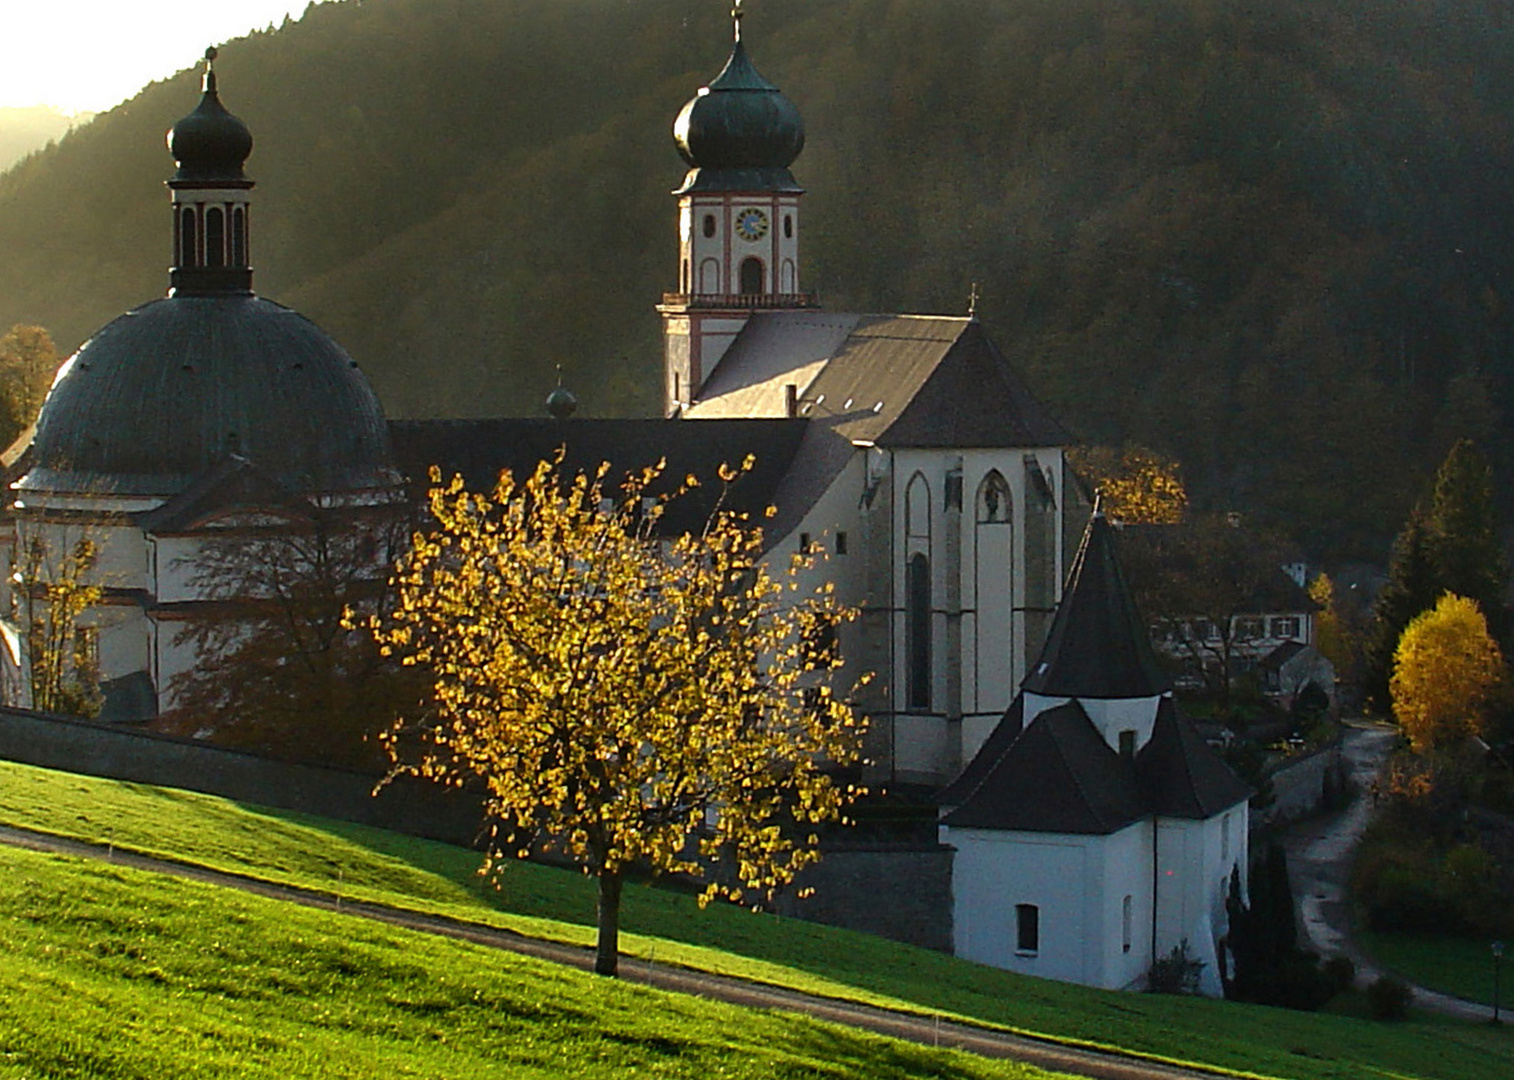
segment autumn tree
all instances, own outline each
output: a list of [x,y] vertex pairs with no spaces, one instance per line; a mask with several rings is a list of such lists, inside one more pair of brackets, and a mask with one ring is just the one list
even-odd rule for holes
[[[814,826],[837,819],[853,790],[828,776],[827,766],[852,762],[858,753],[862,721],[830,687],[842,660],[829,644],[837,626],[855,614],[837,603],[829,586],[804,587],[805,557],[774,571],[765,561],[761,532],[746,516],[719,506],[701,531],[660,537],[665,509],[698,485],[692,476],[668,496],[650,495],[660,469],[647,469],[610,488],[605,465],[594,474],[564,475],[558,456],[519,481],[506,471],[490,495],[466,491],[460,478],[434,488],[429,503],[436,528],[418,539],[396,573],[400,600],[390,616],[372,624],[383,646],[432,671],[436,718],[420,729],[410,757],[403,731],[392,743],[397,771],[453,784],[481,781],[493,830],[485,871],[540,847],[565,853],[598,879],[598,973],[615,974],[623,875],[633,867],[705,878],[705,900],[718,894],[746,902],[783,884],[819,856]],[[727,485],[743,470],[721,469]]]
[[35,420],[59,365],[59,357],[48,331],[41,327],[17,324],[0,338],[0,449],[7,447]]
[[1124,524],[1175,524],[1182,521],[1188,502],[1180,465],[1176,460],[1141,446],[1127,444],[1119,450],[1108,446],[1075,447],[1069,450],[1069,456],[1075,470],[1095,491],[1103,511],[1111,520]]
[[1181,526],[1151,526],[1124,530],[1126,569],[1140,609],[1169,644],[1201,670],[1223,713],[1229,709],[1238,657],[1268,637],[1265,615],[1282,610],[1304,610],[1313,606],[1282,571],[1289,548],[1284,538],[1266,529],[1247,527],[1227,514],[1196,515]]
[[368,617],[391,608],[390,573],[410,539],[412,521],[407,508],[389,505],[329,509],[295,498],[279,514],[263,513],[256,524],[234,522],[233,527],[207,530],[205,542],[179,565],[202,604],[175,638],[174,646],[192,649],[197,661],[170,682],[171,709],[154,724],[159,730],[181,734],[199,733],[218,744],[281,757],[294,757],[359,768],[383,768],[387,760],[379,739],[400,717],[415,717],[427,693],[422,671],[383,654],[366,625]]
[[1427,751],[1469,735],[1481,734],[1486,725],[1486,710],[1502,679],[1503,659],[1476,601],[1446,592],[1433,608],[1413,618],[1405,630],[1395,653],[1391,689],[1394,713],[1416,751]]
[[1502,548],[1498,538],[1491,470],[1471,442],[1463,440],[1454,445],[1438,471],[1428,505],[1416,506],[1394,544],[1388,578],[1374,606],[1374,624],[1367,656],[1366,690],[1369,701],[1384,711],[1392,704],[1388,684],[1400,638],[1411,620],[1434,605],[1438,597],[1447,591],[1476,601],[1496,636],[1503,628],[1503,594],[1506,578]]
[[23,552],[16,569],[14,583],[19,619],[26,646],[32,709],[91,718],[99,714],[102,704],[94,630],[81,622],[87,611],[99,604],[105,592],[95,577],[99,548],[93,538],[84,535],[65,537],[53,544],[39,534],[23,537]]

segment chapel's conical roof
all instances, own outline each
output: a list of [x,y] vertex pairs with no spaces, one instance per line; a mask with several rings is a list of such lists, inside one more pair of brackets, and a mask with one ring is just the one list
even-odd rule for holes
[[1096,512],[1090,521],[1070,573],[1042,654],[1021,687],[1027,691],[1050,697],[1121,699],[1154,697],[1171,689],[1170,681],[1160,667],[1150,643],[1148,629],[1137,610],[1116,557],[1112,527],[1101,513]]

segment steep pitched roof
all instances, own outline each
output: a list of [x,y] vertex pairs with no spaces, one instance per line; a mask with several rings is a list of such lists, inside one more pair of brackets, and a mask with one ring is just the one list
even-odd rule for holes
[[[702,487],[671,504],[663,526],[671,533],[702,527],[722,490],[715,473],[722,464],[739,465],[749,453],[755,458],[754,469],[733,484],[723,505],[761,519],[789,470],[808,426],[804,420],[754,420],[714,423],[671,420],[563,420],[506,418],[481,420],[425,420],[391,421],[390,431],[398,464],[415,487],[425,490],[431,465],[438,466],[445,478],[458,473],[472,489],[491,489],[504,468],[520,476],[563,447],[565,467],[572,472],[594,469],[609,461],[611,487],[629,473],[666,460],[662,483],[651,493],[675,487],[690,473],[699,478]],[[769,528],[770,538],[782,535]]]
[[915,447],[1028,447],[1065,445],[1071,439],[1037,400],[976,320],[963,317],[846,314],[809,311],[754,313],[707,379],[698,399],[684,413],[691,418],[783,416],[787,384],[796,387],[802,416],[831,429],[852,442]]
[[1148,815],[1132,766],[1104,741],[1078,702],[1070,702],[1039,715],[997,760],[960,807],[947,813],[942,822],[950,827],[1099,835],[1108,835]]
[[155,508],[135,515],[135,523],[147,533],[161,535],[191,531],[221,513],[230,509],[275,508],[285,515],[306,515],[312,510],[309,500],[295,492],[245,457],[230,455],[201,473],[185,488]]
[[1024,694],[1017,694],[992,732],[960,776],[936,797],[939,806],[961,806],[987,777],[1002,756],[1021,735],[1024,727]]
[[1102,514],[1095,514],[1087,527],[1040,658],[1022,685],[1022,689],[1047,696],[1101,699],[1120,699],[1156,696],[1170,689],[1170,682],[1161,669],[1150,644],[1148,631],[1134,604],[1115,553],[1111,527]]
[[1160,702],[1152,736],[1136,756],[1135,767],[1143,799],[1154,812],[1163,816],[1196,819],[1208,818],[1250,798],[1252,791],[1202,738],[1169,697]]

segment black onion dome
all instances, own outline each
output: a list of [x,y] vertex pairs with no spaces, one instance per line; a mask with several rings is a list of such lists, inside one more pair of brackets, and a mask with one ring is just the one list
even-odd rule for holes
[[246,181],[243,165],[254,147],[252,136],[246,125],[226,109],[219,99],[214,71],[207,70],[204,77],[202,98],[194,110],[175,124],[167,136],[168,148],[179,167],[173,179],[179,181]]
[[673,132],[680,154],[692,168],[724,170],[786,170],[803,151],[805,136],[803,121],[798,109],[779,89],[758,73],[748,57],[742,40],[737,40],[727,64],[718,77],[686,104],[675,121]]
[[124,495],[170,496],[184,489],[197,475],[237,454],[298,492],[332,493],[388,486],[397,481],[384,413],[371,386],[345,351],[313,323],[286,307],[257,297],[180,297],[155,300],[114,320],[81,347],[60,372],[41,410],[33,441],[33,466],[18,485],[23,490],[103,492]]

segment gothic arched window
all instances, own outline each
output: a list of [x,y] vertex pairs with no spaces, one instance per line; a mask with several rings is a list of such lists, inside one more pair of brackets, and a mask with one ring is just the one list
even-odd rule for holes
[[923,475],[916,473],[907,486],[905,504],[906,530],[905,602],[906,704],[910,709],[929,709],[931,705],[933,676],[932,645],[931,509],[929,487]]

